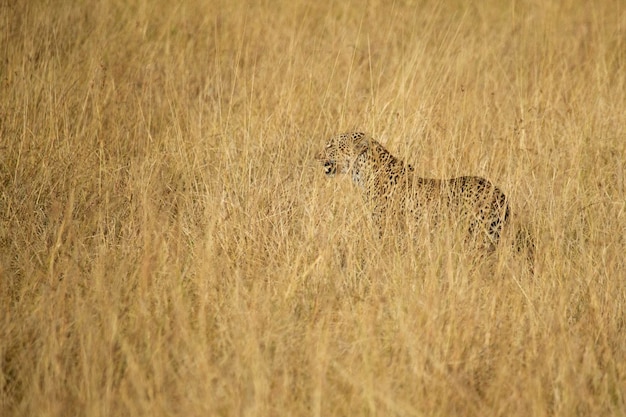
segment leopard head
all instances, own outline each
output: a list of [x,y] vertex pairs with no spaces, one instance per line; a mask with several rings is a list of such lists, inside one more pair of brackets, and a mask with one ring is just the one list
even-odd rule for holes
[[324,149],[315,156],[316,160],[322,163],[326,176],[333,176],[338,173],[345,174],[350,172],[357,158],[368,149],[370,141],[368,136],[364,133],[358,132],[351,132],[334,136],[329,139]]

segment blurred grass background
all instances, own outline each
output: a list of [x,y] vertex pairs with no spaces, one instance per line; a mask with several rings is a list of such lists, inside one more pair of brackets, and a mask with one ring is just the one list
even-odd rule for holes
[[[619,0],[588,3],[566,0],[500,2],[420,1],[273,2],[213,1],[4,1],[0,10],[0,414],[21,416],[198,415],[564,416],[625,414],[626,196],[623,183],[626,154],[626,6]],[[443,241],[425,242],[408,252],[384,246],[373,237],[361,199],[349,180],[327,181],[312,158],[331,134],[355,129],[368,131],[424,176],[484,175],[500,185],[511,198],[514,214],[534,228],[538,247],[535,276],[503,250],[493,270],[470,265]]]

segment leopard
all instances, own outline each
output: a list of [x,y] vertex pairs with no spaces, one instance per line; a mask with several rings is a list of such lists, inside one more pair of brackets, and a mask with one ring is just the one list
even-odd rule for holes
[[315,155],[315,160],[321,163],[326,176],[348,175],[356,186],[361,190],[365,201],[371,211],[373,221],[380,237],[392,229],[406,230],[406,225],[415,222],[424,222],[438,225],[446,222],[457,230],[461,229],[461,235],[469,247],[490,252],[494,251],[500,241],[503,229],[509,221],[511,209],[508,198],[502,190],[488,179],[478,176],[463,176],[445,179],[427,178],[417,175],[415,168],[392,154],[379,142],[364,132],[347,132],[330,137],[324,149]]

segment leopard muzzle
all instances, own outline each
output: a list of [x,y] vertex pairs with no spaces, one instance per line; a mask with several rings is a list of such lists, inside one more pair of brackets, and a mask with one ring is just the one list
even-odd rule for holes
[[324,167],[324,171],[327,176],[332,176],[336,174],[337,168],[336,164],[334,161],[330,160],[326,160],[323,165]]

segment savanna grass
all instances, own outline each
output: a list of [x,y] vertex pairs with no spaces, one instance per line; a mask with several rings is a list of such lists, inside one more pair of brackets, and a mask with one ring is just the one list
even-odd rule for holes
[[[620,0],[587,3],[573,0],[522,1],[312,2],[168,1],[126,2],[112,1],[1,1],[0,5],[0,416],[197,415],[452,416],[626,415],[626,264],[626,194],[624,188],[626,148],[626,8]],[[398,245],[377,240],[361,198],[349,180],[328,181],[312,158],[331,134],[354,129],[366,130],[429,178],[479,174],[493,180],[510,196],[514,220],[530,226],[537,244],[534,274],[512,250],[503,247],[490,263],[469,259],[447,236],[417,236]]]

